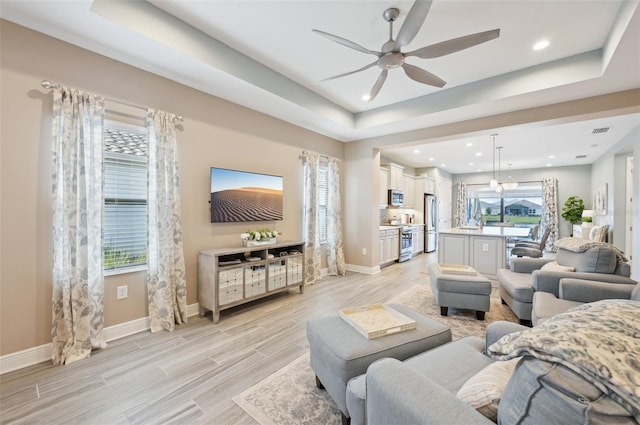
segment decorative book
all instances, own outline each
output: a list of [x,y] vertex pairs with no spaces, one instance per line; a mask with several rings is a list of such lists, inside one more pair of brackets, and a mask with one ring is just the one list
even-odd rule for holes
[[368,339],[372,339],[417,328],[416,327],[416,321],[406,316],[386,305],[382,304],[374,304],[365,306],[345,309],[340,310],[339,314],[341,318]]

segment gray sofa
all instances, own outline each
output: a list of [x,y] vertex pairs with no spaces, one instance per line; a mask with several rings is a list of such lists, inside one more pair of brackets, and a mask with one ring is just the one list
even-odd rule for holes
[[[456,393],[469,378],[494,361],[484,355],[485,341],[468,336],[403,361],[387,358],[375,362],[369,367],[365,376],[366,392],[366,419],[352,413],[352,423],[374,425],[404,424],[409,425],[494,424],[489,419],[456,397]],[[529,424],[562,425],[588,423],[594,425],[639,423],[623,408],[605,395],[595,386],[559,363],[553,363],[525,356],[518,363],[504,390],[499,406],[497,424]],[[507,322],[493,322],[487,329],[486,341],[487,347],[507,333],[522,330],[522,326]]]
[[621,284],[636,284],[634,280],[630,278],[630,264],[619,260],[617,250],[611,245],[603,243],[600,245],[592,247],[582,252],[576,252],[562,248],[558,249],[555,260],[546,258],[516,258],[511,260],[510,269],[500,269],[497,274],[499,285],[499,290],[503,303],[507,304],[523,324],[528,324],[532,318],[532,305],[534,292],[547,292],[559,297],[560,280],[564,278],[571,278]]
[[612,283],[578,279],[570,278],[562,278],[560,282],[559,297],[549,292],[535,292],[533,296],[532,311],[532,324],[535,326],[540,324],[552,317],[584,303],[592,302],[605,299],[628,299],[640,301],[640,284],[633,285]]
[[[361,375],[350,380],[347,387],[347,405],[352,425],[377,424],[427,424],[431,423],[454,424],[489,424],[493,423],[464,403],[456,399],[455,394],[469,378],[494,361],[484,354],[485,346],[489,346],[508,333],[515,332],[527,328],[511,322],[494,322],[488,326],[485,340],[478,337],[465,337],[409,358],[403,362],[388,358],[373,363],[367,370],[366,375]],[[384,399],[384,403],[377,406],[379,398]],[[414,396],[418,396],[414,402],[410,402]],[[441,418],[434,422],[434,418]]]

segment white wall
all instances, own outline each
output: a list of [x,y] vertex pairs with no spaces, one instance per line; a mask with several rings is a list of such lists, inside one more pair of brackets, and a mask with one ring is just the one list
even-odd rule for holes
[[[608,151],[592,165],[591,186],[592,193],[603,183],[607,184],[608,192],[607,213],[604,217],[596,217],[596,224],[607,224],[611,227],[610,231],[611,242],[619,248],[624,251],[628,225],[640,230],[640,209],[638,205],[640,198],[640,171],[637,164],[640,157],[640,124],[624,138]],[[635,165],[634,171],[633,210],[627,215],[625,197],[626,180],[625,176],[626,160],[627,156],[633,156]],[[628,256],[633,255],[636,261],[632,260],[632,277],[640,281],[640,232],[636,230],[633,234],[633,253],[624,253]],[[627,224],[628,216],[632,217],[632,222]]]

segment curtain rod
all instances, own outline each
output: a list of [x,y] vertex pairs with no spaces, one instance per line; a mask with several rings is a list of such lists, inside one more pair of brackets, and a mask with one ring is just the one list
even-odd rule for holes
[[[132,104],[117,100],[105,98],[106,101],[118,104],[125,106],[134,108],[146,111],[148,108],[143,107],[138,105]],[[41,84],[43,88],[48,89],[52,89],[57,85],[47,80],[42,80]],[[185,118],[181,115],[176,115],[173,121],[179,122],[183,122]]]
[[303,157],[307,154],[310,153],[316,153],[321,157],[319,158],[328,159],[333,159],[338,161],[342,161],[341,159],[328,156],[329,155],[323,155],[316,152],[306,151],[308,150],[303,150],[301,154],[301,157]]

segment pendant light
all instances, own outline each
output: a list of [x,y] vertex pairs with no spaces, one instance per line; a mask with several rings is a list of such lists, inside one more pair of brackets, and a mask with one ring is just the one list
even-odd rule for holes
[[504,148],[500,146],[500,147],[495,148],[498,150],[498,181],[497,185],[495,189],[497,193],[501,193],[503,191],[503,187],[501,183],[499,183],[500,179],[500,167],[501,149]]
[[495,189],[498,187],[498,181],[495,176],[495,149],[496,151],[495,142],[495,138],[498,134],[492,134],[491,136],[493,140],[493,162],[492,177],[489,183],[490,188]]
[[[513,176],[509,175],[505,183],[503,183],[503,186],[505,190],[513,190],[517,188],[518,186],[518,182],[514,181],[512,177]],[[510,175],[511,169],[511,165],[513,164],[509,164],[509,173]]]

